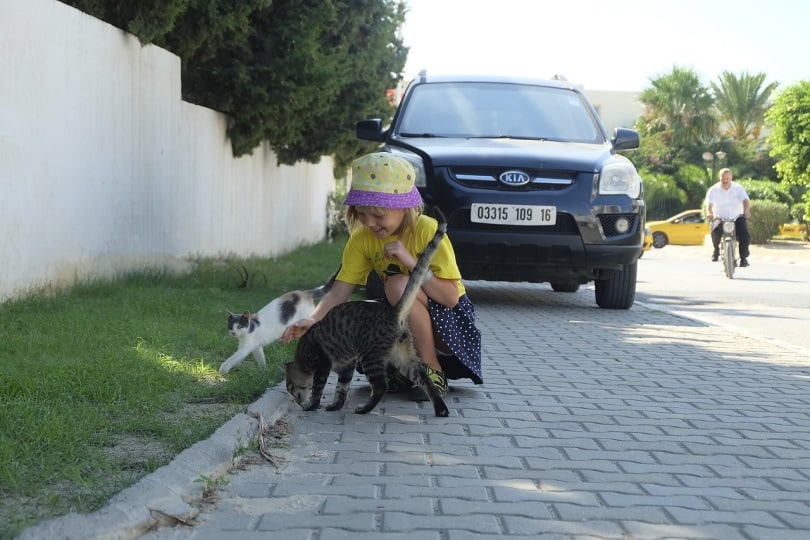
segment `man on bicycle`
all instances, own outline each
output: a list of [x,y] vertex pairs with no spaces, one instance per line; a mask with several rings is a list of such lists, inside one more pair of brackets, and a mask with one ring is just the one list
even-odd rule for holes
[[[707,208],[707,217],[711,223],[715,219],[736,219],[736,237],[739,243],[740,267],[748,267],[750,237],[747,227],[747,219],[751,218],[750,207],[750,201],[746,191],[742,185],[732,181],[733,176],[730,168],[724,168],[719,171],[720,181],[709,188],[706,196]],[[719,257],[719,245],[722,234],[722,227],[712,223],[711,235],[713,246],[712,261],[717,261]]]

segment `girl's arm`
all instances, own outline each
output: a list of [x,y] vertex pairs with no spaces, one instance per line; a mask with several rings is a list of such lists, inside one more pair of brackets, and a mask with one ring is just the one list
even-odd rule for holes
[[346,282],[335,280],[329,292],[322,297],[315,309],[309,317],[302,319],[287,327],[279,340],[283,344],[299,338],[314,324],[321,319],[335,306],[348,300],[355,286]]
[[455,307],[459,299],[459,292],[456,280],[450,280],[433,276],[422,285],[423,292],[434,301],[449,308]]
[[[423,292],[436,302],[450,308],[454,307],[458,302],[459,297],[457,284],[456,280],[449,280],[433,276],[422,285]],[[391,258],[395,258],[401,262],[411,272],[416,265],[417,260],[405,247],[399,240],[385,245],[384,250],[384,256]]]

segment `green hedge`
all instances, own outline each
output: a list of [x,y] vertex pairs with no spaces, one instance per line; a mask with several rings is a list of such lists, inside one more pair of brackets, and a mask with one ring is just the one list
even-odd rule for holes
[[772,237],[778,235],[780,226],[790,220],[790,210],[787,204],[764,200],[751,200],[750,206],[752,217],[748,222],[748,226],[751,237],[751,244],[764,244],[771,240]]

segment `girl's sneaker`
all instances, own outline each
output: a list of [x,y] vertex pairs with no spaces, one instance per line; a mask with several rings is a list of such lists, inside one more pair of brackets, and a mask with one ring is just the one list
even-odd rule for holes
[[[435,370],[426,365],[426,371],[429,378],[432,381],[438,392],[442,397],[446,395],[448,391],[448,384],[447,379],[443,372]],[[429,401],[429,398],[422,388],[414,385],[410,390],[409,396],[412,401]]]
[[437,371],[427,365],[426,369],[428,376],[435,386],[439,392],[440,396],[445,396],[448,391],[448,383],[447,378],[442,371]]

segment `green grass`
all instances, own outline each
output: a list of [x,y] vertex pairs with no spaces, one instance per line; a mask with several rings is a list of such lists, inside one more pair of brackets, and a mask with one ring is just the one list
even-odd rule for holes
[[[114,494],[168,462],[182,450],[207,437],[282,377],[277,363],[292,356],[294,345],[273,344],[265,348],[269,368],[261,372],[251,357],[222,378],[217,367],[236,350],[237,341],[227,334],[224,311],[257,310],[286,290],[314,287],[324,282],[339,264],[343,238],[333,243],[318,244],[275,259],[200,260],[192,274],[177,277],[165,275],[134,275],[115,281],[81,285],[52,295],[37,295],[0,306],[0,538],[12,538],[28,525],[72,511],[89,512],[98,509]],[[248,272],[247,284],[239,270],[243,265]]]

